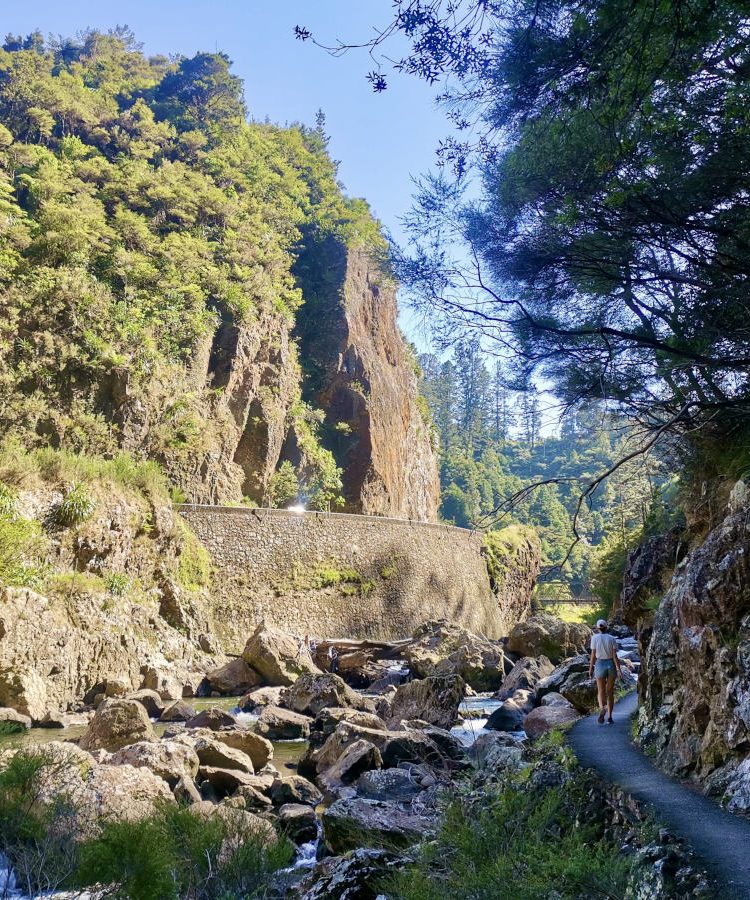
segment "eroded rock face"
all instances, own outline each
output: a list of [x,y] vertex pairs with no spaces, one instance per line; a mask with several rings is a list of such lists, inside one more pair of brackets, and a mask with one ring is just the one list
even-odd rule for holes
[[680,529],[675,528],[665,534],[651,537],[638,547],[629,553],[623,576],[623,587],[612,614],[614,619],[621,621],[630,628],[640,630],[640,623],[644,616],[644,605],[656,598],[660,598],[667,590],[676,564],[685,553],[685,546]]
[[324,841],[332,853],[342,853],[362,846],[375,847],[403,848],[418,843],[422,837],[426,837],[433,833],[437,824],[437,819],[416,815],[392,803],[361,798],[338,800],[325,811],[322,816]]
[[642,644],[648,643],[641,679],[641,709],[639,721],[641,741],[654,752],[658,763],[671,773],[693,777],[737,807],[750,802],[742,769],[750,744],[750,542],[750,523],[747,506],[730,508],[728,516],[677,567],[668,590],[654,616],[653,631],[641,634]]
[[326,422],[347,424],[349,433],[340,432],[334,452],[344,471],[345,511],[423,520],[435,520],[439,501],[439,476],[428,424],[422,419],[417,402],[417,383],[407,348],[397,326],[396,285],[388,280],[365,250],[348,250],[333,237],[303,253],[297,268],[305,296],[297,326],[302,356],[311,375],[305,392],[314,405],[326,411]]
[[444,620],[425,622],[415,631],[412,643],[405,648],[403,654],[413,673],[421,678],[434,674],[442,675],[457,674],[474,689],[483,691],[497,688],[512,665],[505,657],[501,644],[471,632],[452,622]]
[[27,588],[0,588],[0,706],[11,707],[36,721],[64,712],[90,691],[105,693],[107,683],[118,683],[129,692],[145,685],[141,671],[150,660],[168,665],[165,654],[176,661],[170,669],[181,694],[190,670],[207,668],[209,659],[181,633],[171,627],[154,611],[119,597],[115,610],[103,611],[101,596],[80,594],[72,604],[60,597],[46,597]]
[[285,706],[295,712],[315,717],[325,708],[348,708],[371,712],[375,709],[373,702],[352,689],[337,675],[330,673],[319,674],[305,673],[285,692],[283,701]]
[[399,687],[394,695],[390,710],[391,717],[394,721],[415,719],[444,728],[450,728],[458,720],[458,709],[465,693],[465,683],[459,675],[435,675],[425,678],[412,681]]
[[527,656],[546,656],[553,662],[557,662],[573,654],[582,652],[588,648],[592,633],[590,628],[582,623],[568,623],[546,613],[539,613],[516,625],[509,635],[507,647],[509,651]]

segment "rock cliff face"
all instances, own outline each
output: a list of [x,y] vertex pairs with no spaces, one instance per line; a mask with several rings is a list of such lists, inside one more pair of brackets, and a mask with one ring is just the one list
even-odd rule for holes
[[345,511],[426,520],[436,519],[440,486],[428,417],[421,412],[413,360],[397,325],[396,285],[384,275],[376,260],[362,250],[348,250],[333,238],[304,252],[297,267],[305,298],[297,326],[303,367],[307,375],[303,393],[326,414],[325,427],[332,449],[344,473]]
[[93,514],[73,528],[55,525],[55,511],[63,495],[46,482],[19,489],[15,513],[18,522],[44,523],[46,561],[33,590],[25,587],[0,587],[0,705],[19,709],[36,721],[66,713],[85,697],[114,690],[124,692],[148,686],[176,699],[197,689],[206,671],[224,659],[214,638],[208,590],[210,569],[206,553],[174,513],[167,498],[151,497],[110,482],[96,482],[87,489],[93,505]]
[[[193,503],[227,503],[247,497],[260,505],[269,505],[269,479],[285,460],[302,473],[311,461],[300,430],[300,397],[324,414],[321,441],[341,466],[346,511],[434,521],[439,503],[439,478],[429,423],[421,413],[414,364],[398,328],[395,285],[383,277],[371,256],[332,238],[303,252],[298,275],[305,299],[296,324],[287,316],[270,312],[247,324],[225,320],[195,348],[186,371],[153,379],[147,399],[130,395],[127,383],[114,380],[111,392],[124,448],[156,457]],[[164,440],[165,423],[169,427],[170,439]]]
[[698,779],[708,791],[722,797],[732,809],[750,809],[750,507],[745,485],[738,485],[733,492],[725,519],[677,565],[668,590],[653,617],[653,627],[643,620],[641,638],[647,656],[640,688],[641,694],[640,733],[642,742],[656,756],[657,762],[671,773]]
[[[114,397],[124,450],[144,452],[160,461],[169,476],[194,502],[211,503],[237,501],[246,496],[260,504],[267,503],[268,482],[279,462],[284,441],[293,425],[291,410],[300,395],[300,371],[290,334],[291,322],[284,315],[268,313],[251,323],[237,324],[230,319],[221,322],[213,334],[208,334],[195,348],[188,367],[162,379],[153,379],[147,399],[130,397],[126,385],[119,385]],[[165,444],[162,433],[167,422],[172,436]],[[184,433],[184,446],[180,445],[180,436]]]

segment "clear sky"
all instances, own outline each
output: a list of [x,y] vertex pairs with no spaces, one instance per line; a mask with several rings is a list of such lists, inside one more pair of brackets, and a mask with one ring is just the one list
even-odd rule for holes
[[[147,52],[190,55],[200,50],[226,52],[234,63],[234,70],[245,82],[246,101],[253,118],[282,124],[298,121],[313,124],[319,107],[326,113],[331,153],[340,163],[340,176],[349,194],[367,198],[377,216],[398,238],[400,217],[409,207],[412,178],[432,166],[436,144],[448,129],[445,120],[433,103],[433,92],[416,78],[391,77],[388,91],[375,95],[364,77],[372,62],[363,51],[335,59],[309,43],[302,44],[293,37],[294,25],[306,25],[320,40],[358,42],[372,34],[373,27],[388,21],[391,0],[164,0],[65,0],[21,0],[3,4],[3,31],[24,34],[34,30],[71,36],[88,27],[105,30],[121,23],[131,27]],[[413,322],[404,321],[414,338]]]

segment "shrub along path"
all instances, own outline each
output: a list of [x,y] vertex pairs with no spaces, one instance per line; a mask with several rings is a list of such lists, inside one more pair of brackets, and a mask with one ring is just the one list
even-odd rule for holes
[[582,767],[595,768],[603,778],[618,785],[640,801],[647,803],[654,809],[657,819],[691,846],[707,869],[726,890],[721,896],[735,900],[750,900],[750,821],[721,809],[718,805],[658,770],[630,740],[630,720],[637,707],[637,695],[633,692],[615,705],[615,725],[598,725],[595,714],[584,719],[571,728],[569,741]]

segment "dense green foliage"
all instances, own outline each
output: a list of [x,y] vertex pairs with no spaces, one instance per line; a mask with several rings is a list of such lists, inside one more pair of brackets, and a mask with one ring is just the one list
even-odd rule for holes
[[[637,460],[621,469],[591,493],[589,500],[579,506],[580,495],[629,448],[626,429],[596,406],[564,418],[559,434],[542,435],[538,396],[508,390],[500,366],[491,374],[477,341],[459,342],[450,360],[422,357],[422,390],[431,409],[440,440],[442,500],[441,517],[463,527],[503,525],[513,522],[534,526],[541,537],[545,565],[555,567],[542,578],[541,592],[551,598],[562,598],[570,590],[577,595],[603,590],[608,603],[614,598],[604,584],[614,547],[619,551],[618,564],[646,530],[656,530],[663,522],[664,472],[656,459]],[[591,585],[592,562],[599,577]],[[581,540],[575,544],[574,525]]]
[[[528,769],[520,773],[499,775],[495,784],[482,780],[457,786],[436,840],[423,843],[417,861],[393,879],[387,894],[401,900],[450,900],[475,896],[484,900],[535,900],[553,893],[562,900],[592,896],[623,897],[633,861],[622,855],[616,841],[606,836],[604,824],[595,816],[583,817],[580,812],[586,807],[586,778],[580,774],[572,776],[555,771],[555,788],[542,779],[535,785]],[[560,733],[553,733],[536,752],[540,760],[546,755],[554,759],[553,766],[570,766],[569,751],[559,746]]]
[[[88,32],[79,41],[44,41],[37,33],[25,39],[8,36],[0,52],[0,345],[0,432],[17,434],[26,445],[59,447],[91,454],[116,452],[126,410],[148,410],[151,424],[140,452],[168,463],[211,446],[212,430],[205,417],[214,389],[194,377],[191,369],[218,327],[282,317],[292,322],[303,299],[293,268],[302,247],[333,236],[347,243],[381,244],[378,226],[363,200],[347,200],[340,188],[322,129],[248,124],[240,82],[225,55],[200,53],[191,59],[146,58],[126,28],[110,33]],[[338,475],[332,455],[319,446],[315,413],[299,404],[295,415],[305,436],[308,490],[325,506],[337,497]]]
[[[40,891],[84,887],[96,884],[107,885],[107,896],[146,900],[184,898],[207,900],[214,898],[263,896],[271,874],[290,863],[295,851],[292,844],[285,839],[269,838],[270,825],[257,819],[246,820],[242,812],[233,809],[207,818],[179,805],[163,804],[154,814],[138,822],[112,821],[98,823],[99,834],[77,841],[73,825],[82,813],[59,787],[69,779],[76,779],[75,763],[63,757],[57,758],[42,751],[18,751],[0,772],[0,849],[15,870],[20,885],[29,896],[38,896]],[[45,798],[50,792],[59,798],[52,802]]]

